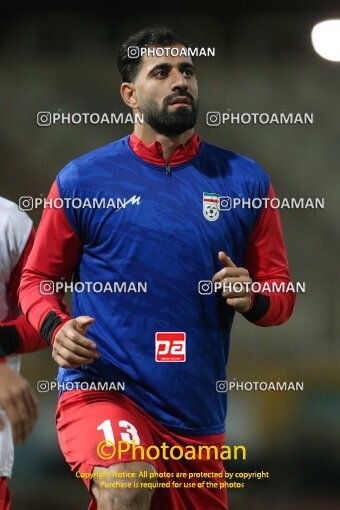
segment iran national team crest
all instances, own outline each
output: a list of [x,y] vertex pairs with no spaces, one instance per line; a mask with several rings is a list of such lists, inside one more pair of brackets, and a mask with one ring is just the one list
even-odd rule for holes
[[219,195],[215,193],[210,193],[204,192],[203,195],[203,214],[205,218],[209,221],[216,221],[219,217]]

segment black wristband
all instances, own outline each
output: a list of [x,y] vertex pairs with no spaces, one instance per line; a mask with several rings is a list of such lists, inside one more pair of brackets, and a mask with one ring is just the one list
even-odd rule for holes
[[50,311],[46,316],[41,326],[39,333],[42,338],[49,344],[51,344],[51,341],[54,331],[62,322],[61,318],[53,311]]
[[253,304],[250,310],[242,314],[244,317],[251,322],[255,322],[259,320],[264,317],[268,310],[270,305],[270,297],[259,293],[255,293],[254,296]]
[[8,326],[4,325],[0,327],[0,357],[4,357],[14,353],[19,345],[20,339],[19,334],[17,329],[14,325]]

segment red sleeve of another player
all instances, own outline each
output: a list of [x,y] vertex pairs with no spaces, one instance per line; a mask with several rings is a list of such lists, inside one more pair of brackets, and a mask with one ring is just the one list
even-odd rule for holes
[[16,328],[19,335],[19,344],[15,352],[18,353],[24,353],[35,352],[48,347],[48,344],[43,340],[39,334],[27,320],[25,316],[22,315],[15,320],[5,325],[10,326],[12,323]]
[[[291,280],[278,209],[274,209],[269,206],[264,208],[253,230],[247,250],[245,258],[245,267],[248,269],[250,276],[254,282],[266,283],[289,284]],[[248,312],[243,315],[252,322],[260,326],[271,326],[281,324],[288,320],[292,313],[294,307],[296,296],[294,292],[290,290],[286,292],[270,292],[264,291],[259,294],[254,294],[252,306]],[[275,198],[275,193],[271,184],[268,193],[268,198]]]
[[[44,340],[49,343],[53,340],[56,333],[64,323],[72,318],[63,302],[64,292],[55,293],[53,287],[55,282],[70,281],[75,267],[79,260],[81,248],[81,241],[70,225],[63,209],[51,207],[44,210],[33,247],[23,272],[19,290],[19,299],[20,305],[27,319],[40,334]],[[48,196],[51,204],[60,195],[55,181]]]
[[[48,346],[47,345],[37,332],[26,319],[22,314],[16,319],[2,325],[2,329],[6,330],[9,340],[12,336],[17,338],[19,343],[14,352],[19,353],[32,352],[40,350]],[[24,249],[17,264],[11,274],[9,284],[9,289],[11,297],[16,302],[20,280],[22,275],[23,269],[26,264],[29,254],[33,246],[35,235],[34,227],[32,228]]]

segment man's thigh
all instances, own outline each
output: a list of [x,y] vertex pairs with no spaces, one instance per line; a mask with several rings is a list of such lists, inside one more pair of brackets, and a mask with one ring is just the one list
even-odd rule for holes
[[[142,459],[134,457],[130,451],[122,454],[120,458],[114,457],[103,459],[98,454],[98,444],[101,443],[103,447],[102,452],[110,457],[111,447],[106,445],[109,440],[117,447],[119,441],[134,441],[146,450],[148,446],[154,445],[159,446],[165,441],[170,446],[180,445],[184,447],[192,443],[192,439],[179,436],[165,429],[154,420],[124,397],[108,392],[78,392],[71,392],[60,400],[57,413],[57,426],[60,445],[66,459],[78,478],[82,478],[93,498],[91,510],[97,509],[95,500],[108,500],[108,505],[117,498],[117,484],[110,487],[104,483],[122,480],[121,473],[134,471],[136,478],[148,477],[152,470],[172,472],[215,471],[223,470],[223,463],[180,461],[158,459],[154,461],[149,459],[143,464]],[[132,501],[141,498],[146,509],[155,510],[195,510],[201,506],[207,510],[227,510],[226,490],[192,489],[188,488],[178,489],[172,487],[168,489],[157,489],[147,495],[146,491],[135,493],[124,491],[127,496],[131,496]],[[201,438],[196,438],[195,443],[199,443]],[[124,480],[128,483],[128,476],[124,476]],[[151,481],[158,481],[156,476]]]
[[[155,443],[144,417],[125,399],[111,392],[97,391],[73,391],[64,393],[59,402],[56,419],[59,443],[67,461],[73,469],[81,469],[84,473],[87,466],[91,472],[94,466],[107,467],[116,463],[127,462],[140,459],[133,454],[133,449],[129,448],[124,452],[125,446],[133,442],[146,448]],[[157,462],[148,461],[157,468]]]
[[[112,504],[125,496],[126,508],[130,508],[131,502],[138,501],[141,509],[148,508],[152,494],[151,489],[140,491],[140,483],[129,491],[121,491],[118,483],[113,482],[127,483],[133,481],[132,477],[122,473],[134,472],[136,481],[159,469],[158,461],[150,461],[144,462],[134,455],[132,448],[127,452],[125,446],[134,441],[136,445],[146,448],[154,444],[154,440],[151,434],[145,417],[125,398],[111,392],[91,391],[76,391],[63,393],[59,403],[56,418],[59,443],[66,460],[78,478],[82,479],[92,496],[105,508],[124,508],[123,504]],[[93,501],[91,509],[96,507]],[[118,453],[121,443],[122,451]],[[119,472],[119,478],[115,475]]]

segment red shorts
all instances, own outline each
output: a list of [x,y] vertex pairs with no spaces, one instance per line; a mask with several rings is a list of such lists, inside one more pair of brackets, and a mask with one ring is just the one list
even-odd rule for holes
[[[224,445],[225,435],[221,434],[202,436],[181,436],[170,431],[158,423],[131,400],[121,393],[109,391],[90,391],[74,390],[63,393],[59,401],[56,418],[59,443],[66,460],[79,478],[81,473],[91,473],[95,466],[107,467],[117,463],[142,460],[154,465],[158,473],[174,473],[173,478],[155,478],[147,482],[182,482],[180,488],[158,488],[154,491],[150,510],[228,510],[226,488],[220,488],[220,482],[225,482],[223,461],[203,459],[188,460],[183,457],[179,460],[159,458],[155,460],[134,457],[130,451],[106,460],[98,456],[97,447],[99,443],[108,440],[116,444],[121,441],[134,442],[146,448],[152,446],[160,447],[164,442],[169,448],[164,456],[169,457],[170,448],[177,446],[172,456],[179,457],[181,453],[179,447],[194,446],[197,451],[198,445],[214,445],[219,449]],[[176,473],[196,473],[219,473],[221,477],[213,478],[176,478]],[[82,478],[90,493],[91,491],[91,478]],[[184,483],[196,482],[196,488],[184,488]],[[205,487],[208,482],[218,482],[217,488]],[[93,498],[89,510],[96,510],[96,504]],[[154,448],[149,450],[152,457],[158,452]],[[197,488],[197,483],[202,483],[202,488]],[[110,453],[110,449],[106,448],[105,453]]]
[[0,510],[10,510],[11,500],[10,493],[7,484],[7,478],[3,477],[0,477]]

